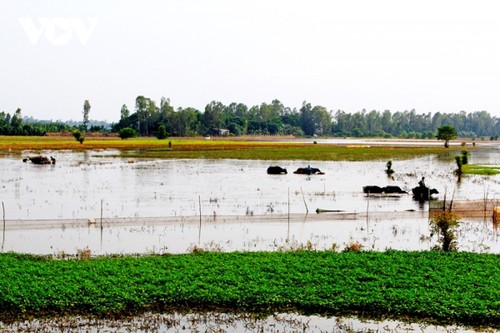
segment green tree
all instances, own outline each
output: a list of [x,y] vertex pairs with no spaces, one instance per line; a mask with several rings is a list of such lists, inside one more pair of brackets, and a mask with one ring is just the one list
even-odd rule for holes
[[88,100],[86,100],[84,101],[83,112],[83,126],[84,130],[87,130],[87,128],[89,121],[89,114],[91,107],[91,106]]
[[445,148],[449,148],[449,141],[454,139],[457,137],[457,133],[455,128],[451,126],[447,125],[444,126],[440,127],[439,126],[438,131],[436,138],[439,140],[444,140],[445,142],[444,144]]
[[313,118],[312,115],[312,106],[311,104],[304,101],[302,106],[299,111],[300,115],[300,124],[303,131],[305,135],[309,136],[313,136],[315,131]]
[[331,132],[332,124],[332,119],[330,114],[325,107],[321,106],[316,106],[312,107],[311,104],[304,101],[301,109],[300,110],[300,121],[301,127],[305,134],[305,135],[312,136],[316,134],[323,135],[329,134]]
[[331,134],[332,117],[331,114],[325,107],[321,106],[315,106],[312,111],[313,111],[313,116],[315,127],[315,132],[320,135],[326,135]]
[[143,96],[140,96],[136,97],[136,106],[135,104],[136,114],[137,125],[136,127],[139,134],[147,133],[147,114],[149,102],[149,98],[147,98]]
[[205,134],[213,134],[215,130],[221,129],[225,122],[223,111],[225,107],[221,102],[213,101],[207,105],[206,104],[205,110],[203,116],[203,124],[205,128]]
[[22,109],[18,108],[15,113],[12,117],[11,119],[11,123],[12,129],[14,133],[12,134],[20,134],[22,122],[23,119],[22,118],[21,110]]
[[120,112],[120,119],[124,119],[129,117],[130,116],[130,112],[126,104],[123,104],[121,109]]

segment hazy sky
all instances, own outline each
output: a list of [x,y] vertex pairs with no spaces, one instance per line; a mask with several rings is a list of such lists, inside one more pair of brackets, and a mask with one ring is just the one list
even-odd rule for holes
[[400,111],[415,109],[418,113],[487,111],[500,117],[500,2],[496,0],[477,1],[437,0],[406,1],[402,0],[329,0],[307,1],[285,0],[204,0],[96,1],[2,0],[0,4],[0,110],[13,114],[19,106],[25,115],[41,119],[81,120],[85,98],[91,103],[90,119],[118,121],[123,103],[133,111],[135,98],[140,94],[159,102],[162,96],[169,98],[174,107],[195,107],[203,111],[205,105],[214,99],[224,103],[241,102],[250,106],[278,99],[287,106],[300,108],[304,100],[314,105],[322,105],[333,111],[385,110]]

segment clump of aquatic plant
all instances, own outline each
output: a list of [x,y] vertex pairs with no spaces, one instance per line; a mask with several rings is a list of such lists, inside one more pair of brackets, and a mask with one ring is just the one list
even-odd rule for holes
[[387,176],[391,177],[394,172],[394,170],[392,168],[392,162],[390,159],[386,164],[386,169],[385,171],[387,175]]
[[363,247],[363,246],[361,243],[357,242],[352,242],[348,244],[343,251],[346,252],[361,252]]
[[465,151],[461,151],[461,155],[457,156],[455,156],[455,160],[457,167],[457,168],[454,172],[456,175],[461,176],[463,173],[463,166],[468,164],[468,160],[469,152],[464,150]]
[[460,221],[458,216],[452,212],[446,211],[442,211],[434,214],[430,221],[431,237],[435,234],[439,235],[438,236],[438,242],[441,243],[441,249],[444,251],[448,251],[457,250],[457,245],[455,233],[459,225]]
[[459,156],[455,156],[455,160],[457,167],[457,168],[454,172],[457,176],[461,176],[463,174],[462,165],[463,167],[462,158]]
[[469,152],[464,150],[465,151],[461,151],[461,159],[462,165],[467,165],[468,163]]
[[77,250],[77,258],[79,258],[81,260],[87,260],[91,259],[92,255],[91,253],[91,249],[89,247],[85,247],[85,248]]

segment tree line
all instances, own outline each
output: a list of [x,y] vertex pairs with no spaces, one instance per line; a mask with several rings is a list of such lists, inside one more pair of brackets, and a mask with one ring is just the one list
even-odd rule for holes
[[350,113],[340,110],[333,112],[322,106],[304,102],[300,108],[291,108],[284,105],[278,100],[249,107],[242,103],[233,103],[226,105],[218,101],[213,101],[207,104],[203,112],[193,108],[174,108],[168,99],[162,98],[158,107],[154,100],[139,95],[136,99],[134,112],[131,113],[126,105],[122,105],[120,121],[112,126],[113,130],[117,132],[124,128],[134,129],[139,135],[156,135],[159,130],[165,128],[169,136],[187,136],[228,134],[233,135],[271,135],[369,137],[430,138],[436,137],[437,129],[443,126],[450,126],[456,129],[458,135],[462,137],[497,137],[500,132],[500,118],[491,116],[487,111],[448,113],[424,113],[418,114],[415,110],[391,112],[390,110],[379,111],[375,110],[369,112],[365,110]]
[[120,132],[126,128],[130,136],[132,132],[142,136],[159,136],[258,135],[330,136],[347,137],[368,137],[435,138],[439,127],[450,126],[456,129],[459,137],[486,137],[497,138],[500,131],[500,118],[492,116],[486,111],[450,113],[418,113],[414,110],[392,112],[388,110],[381,111],[375,110],[369,111],[363,110],[351,113],[340,110],[334,112],[322,106],[304,102],[300,108],[286,106],[278,100],[249,107],[242,103],[231,103],[226,105],[218,101],[209,102],[203,111],[189,107],[174,107],[167,98],[161,98],[159,105],[152,99],[142,96],[137,96],[133,110],[129,110],[128,106],[124,104],[120,111],[120,120],[108,127],[104,124],[89,125],[90,102],[86,99],[83,106],[83,121],[73,122],[38,121],[31,118],[23,118],[19,108],[12,116],[5,112],[0,112],[0,135],[42,135],[53,132],[67,132],[77,129],[83,132],[90,131],[105,131]]
[[24,121],[21,113],[21,109],[18,108],[12,116],[8,113],[4,112],[0,112],[0,135],[7,135],[38,136],[42,136],[49,132],[65,131],[66,127],[65,125],[59,123],[47,122],[47,123],[32,121],[34,122],[28,122]]

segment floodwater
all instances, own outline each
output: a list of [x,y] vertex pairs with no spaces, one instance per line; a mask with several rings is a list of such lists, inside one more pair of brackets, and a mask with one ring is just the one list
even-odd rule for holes
[[[305,247],[316,249],[342,249],[353,242],[361,243],[365,249],[384,250],[388,248],[406,250],[427,250],[436,245],[436,239],[431,238],[428,225],[428,205],[416,202],[407,194],[396,197],[367,197],[361,192],[364,185],[397,185],[408,191],[424,176],[428,186],[439,190],[437,197],[458,200],[500,199],[500,176],[466,176],[458,183],[453,173],[455,164],[452,158],[430,156],[402,161],[393,161],[394,177],[390,180],[385,173],[386,161],[364,162],[329,161],[325,162],[293,161],[207,160],[170,160],[115,157],[119,151],[45,151],[41,154],[56,157],[56,165],[36,165],[21,162],[22,157],[31,156],[33,152],[23,152],[22,156],[11,154],[0,157],[0,196],[5,209],[6,229],[2,233],[2,250],[42,254],[73,254],[87,247],[94,255],[116,253],[183,253],[196,247],[226,251],[278,250]],[[457,239],[460,250],[477,252],[500,253],[499,231],[494,228],[489,213],[483,219],[464,219]],[[472,151],[470,163],[500,165],[500,149]],[[324,175],[296,175],[292,171],[309,164],[324,171]],[[272,164],[288,168],[288,175],[266,175],[266,168]],[[341,211],[336,213],[315,214],[318,209]]]
[[[363,332],[367,333],[376,332],[396,333],[401,332],[443,332],[478,333],[478,329],[470,329],[459,326],[443,326],[420,324],[414,324],[388,320],[379,321],[363,320],[352,318],[309,316],[294,314],[285,314],[279,313],[266,317],[259,318],[249,314],[201,313],[179,314],[181,313],[161,314],[147,313],[140,316],[120,320],[106,319],[92,319],[79,317],[71,318],[37,319],[9,324],[0,324],[1,332],[86,332],[90,333],[105,332],[140,332],[144,333],[167,332],[185,333],[214,332],[267,332],[271,333],[302,332],[338,332],[346,333]],[[483,331],[496,332],[491,329]]]

